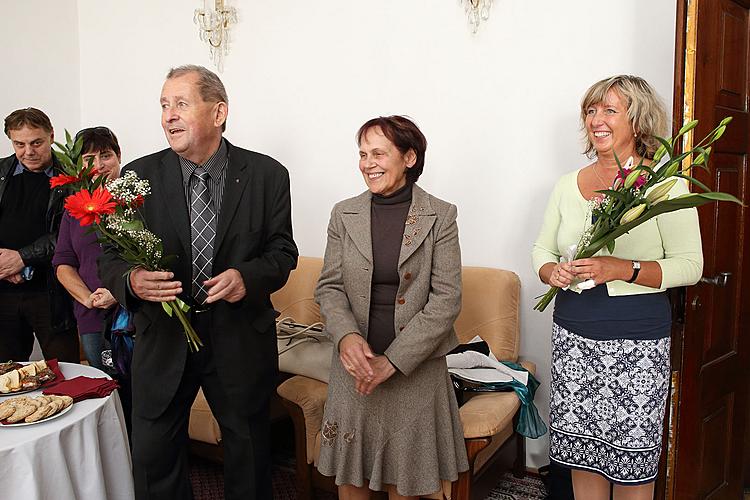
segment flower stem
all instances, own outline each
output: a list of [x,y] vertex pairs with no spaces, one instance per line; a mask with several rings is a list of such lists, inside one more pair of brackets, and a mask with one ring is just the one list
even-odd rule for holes
[[534,310],[541,312],[545,310],[548,305],[549,305],[560,289],[559,287],[553,287],[555,286],[549,288],[549,289],[542,297],[537,303],[534,307]]
[[203,345],[201,340],[185,314],[176,301],[169,301],[168,303],[179,320],[183,327],[186,339],[191,352],[198,352]]

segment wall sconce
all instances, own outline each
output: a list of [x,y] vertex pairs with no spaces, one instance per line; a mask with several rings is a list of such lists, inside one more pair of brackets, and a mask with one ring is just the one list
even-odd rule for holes
[[223,57],[228,53],[229,25],[237,23],[237,19],[236,10],[232,7],[224,7],[224,0],[215,0],[214,9],[206,8],[206,0],[204,0],[203,8],[196,9],[194,13],[194,23],[198,25],[200,39],[209,45],[210,58],[219,72],[223,72]]
[[492,0],[461,0],[465,5],[465,11],[468,17],[468,20],[474,34],[476,33],[481,22],[488,20],[490,13],[490,9],[492,4]]

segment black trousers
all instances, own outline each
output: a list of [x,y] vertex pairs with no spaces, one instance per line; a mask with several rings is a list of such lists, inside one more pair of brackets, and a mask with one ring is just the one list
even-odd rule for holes
[[[269,401],[265,401],[258,413],[248,416],[239,414],[227,396],[219,380],[207,330],[210,312],[196,314],[193,324],[205,345],[198,353],[188,353],[184,374],[172,402],[161,416],[155,419],[146,419],[134,413],[132,417],[132,448],[133,470],[137,500],[187,500],[193,498],[189,477],[188,448],[188,428],[190,408],[201,386],[221,430],[224,450],[225,498],[229,500],[272,500]],[[139,398],[139,394],[133,392],[133,399]]]
[[55,333],[51,330],[51,314],[49,294],[47,290],[39,292],[0,292],[0,362],[4,362],[9,360],[24,361],[28,360],[33,350],[34,334],[37,338],[46,360],[56,358],[60,361],[79,363],[80,358],[78,334],[75,328]]

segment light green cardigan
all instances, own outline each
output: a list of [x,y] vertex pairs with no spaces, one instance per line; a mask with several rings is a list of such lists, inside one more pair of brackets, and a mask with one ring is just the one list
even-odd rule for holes
[[[697,210],[693,208],[663,214],[650,219],[617,239],[613,256],[629,260],[656,261],[662,269],[662,282],[660,290],[619,280],[606,283],[609,296],[616,296],[655,293],[669,288],[695,284],[702,275],[703,261],[702,248]],[[577,243],[587,224],[586,218],[590,217],[589,204],[579,190],[577,180],[580,169],[562,176],[555,186],[547,206],[541,231],[534,245],[532,255],[534,269],[538,277],[540,268],[547,262],[557,262],[566,248]],[[678,181],[669,193],[672,198],[688,192],[686,183]],[[606,248],[595,255],[610,255]]]

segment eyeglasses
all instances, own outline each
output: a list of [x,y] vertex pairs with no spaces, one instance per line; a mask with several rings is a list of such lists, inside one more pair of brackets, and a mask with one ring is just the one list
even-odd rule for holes
[[102,126],[95,127],[90,127],[82,129],[78,131],[75,137],[76,141],[79,137],[85,133],[92,133],[96,135],[104,136],[117,142],[117,141],[113,133],[108,127]]

